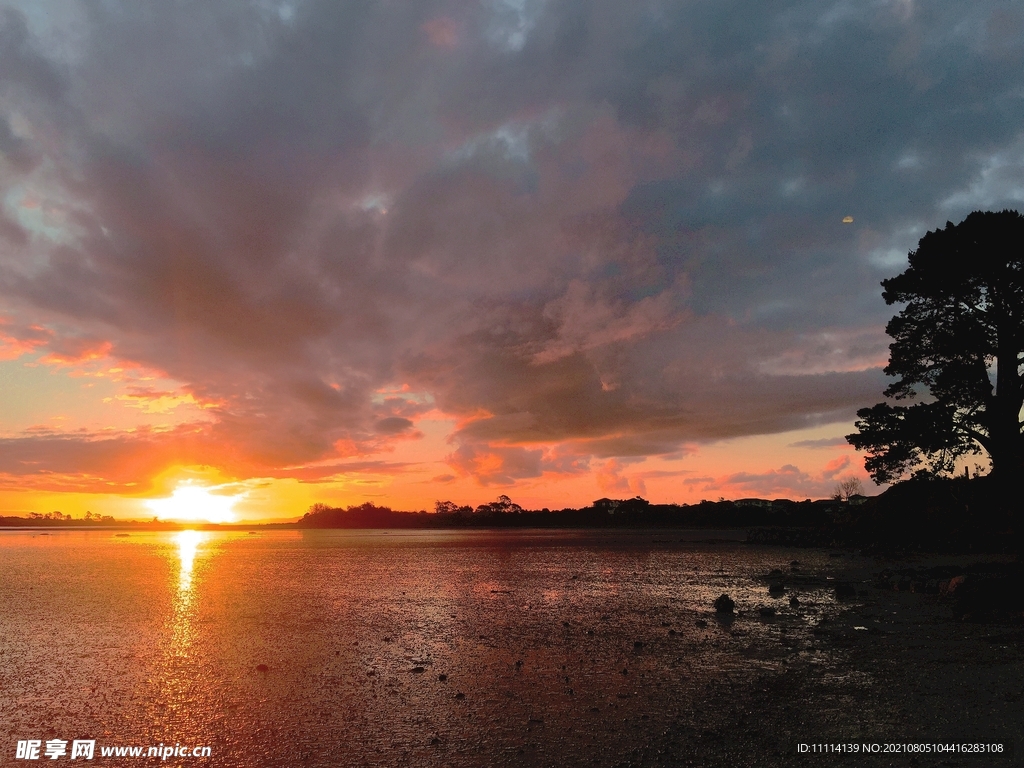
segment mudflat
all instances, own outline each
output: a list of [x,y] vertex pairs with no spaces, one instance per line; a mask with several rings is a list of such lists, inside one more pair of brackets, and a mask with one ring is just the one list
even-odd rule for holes
[[[970,565],[980,558],[938,558],[893,562],[842,552],[760,546],[677,531],[570,531],[175,533],[8,532],[0,542],[0,750],[13,759],[18,740],[95,739],[99,763],[116,764],[126,758],[100,758],[101,746],[209,745],[210,758],[169,758],[163,765],[470,766],[1009,765],[1018,759],[1024,711],[1021,620],[1009,615],[981,622],[959,620],[947,595],[894,590],[879,574]],[[712,605],[723,592],[735,602],[734,614],[719,614]]]

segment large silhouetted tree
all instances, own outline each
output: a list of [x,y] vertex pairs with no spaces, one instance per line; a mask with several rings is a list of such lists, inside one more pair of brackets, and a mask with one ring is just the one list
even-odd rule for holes
[[973,212],[962,223],[927,233],[909,256],[909,268],[900,275],[882,282],[885,303],[906,305],[888,324],[885,332],[893,338],[886,374],[896,379],[883,393],[890,400],[858,411],[857,432],[846,437],[852,445],[869,453],[864,466],[877,482],[890,482],[921,468],[939,474],[950,474],[958,457],[985,452],[990,460],[992,477],[1006,479],[1024,476],[1024,445],[1021,420],[1024,349],[1024,216],[1015,211]]

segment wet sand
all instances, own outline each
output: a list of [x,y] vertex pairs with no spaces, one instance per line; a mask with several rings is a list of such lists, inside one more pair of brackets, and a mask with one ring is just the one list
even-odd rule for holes
[[[165,761],[165,765],[481,766],[500,765],[1010,765],[1009,755],[815,755],[798,753],[798,744],[1000,742],[1019,753],[1024,707],[1020,625],[958,623],[941,597],[874,589],[871,575],[893,564],[845,554],[693,541],[694,536],[646,532],[539,532],[405,533],[299,532],[200,536],[182,540],[169,533],[119,537],[98,533],[0,536],[0,624],[0,744],[6,765],[19,738],[95,738],[98,744],[208,744],[212,758]],[[722,591],[734,596],[738,611],[732,619],[718,617],[710,605]],[[839,601],[833,586],[854,583],[855,596]],[[785,580],[786,592],[770,596],[768,585]]]

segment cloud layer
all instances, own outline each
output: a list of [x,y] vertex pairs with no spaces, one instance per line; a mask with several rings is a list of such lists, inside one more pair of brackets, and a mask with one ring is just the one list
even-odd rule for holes
[[[446,454],[450,475],[490,484],[591,472],[610,494],[643,490],[619,471],[640,457],[684,455],[703,442],[843,421],[880,395],[887,342],[878,282],[902,269],[902,258],[924,232],[977,207],[1017,206],[1024,197],[1024,138],[1019,119],[1024,91],[1024,17],[1015,5],[1000,2],[656,3],[502,0],[475,3],[193,2],[96,3],[52,0],[8,6],[0,15],[0,315],[0,359],[32,354],[128,361],[181,384],[176,393],[137,385],[126,400],[169,408],[176,396],[203,407],[203,420],[169,429],[117,433],[7,434],[0,443],[0,471],[14,482],[143,482],[169,463],[214,465],[237,477],[331,478],[338,462],[372,456],[422,436],[416,422],[430,412],[455,421]],[[798,470],[785,466],[773,484],[797,483]],[[752,487],[757,477],[736,475],[730,483]]]

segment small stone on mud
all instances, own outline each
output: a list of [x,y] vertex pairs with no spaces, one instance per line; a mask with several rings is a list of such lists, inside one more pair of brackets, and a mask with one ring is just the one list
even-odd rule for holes
[[856,596],[856,589],[852,585],[844,583],[840,583],[835,586],[834,590],[836,598],[848,598]]

